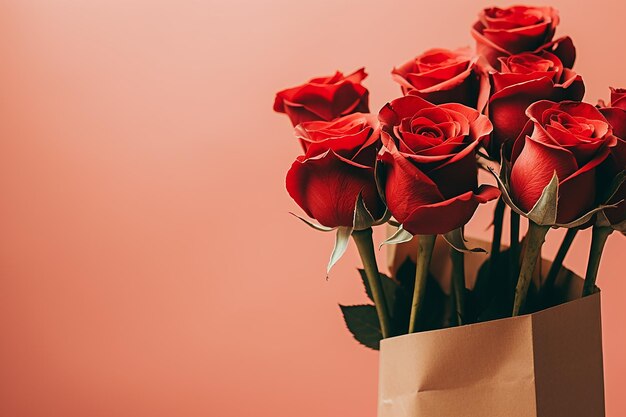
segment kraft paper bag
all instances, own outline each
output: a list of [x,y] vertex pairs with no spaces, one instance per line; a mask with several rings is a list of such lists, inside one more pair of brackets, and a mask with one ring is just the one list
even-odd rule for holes
[[[581,299],[582,279],[564,268],[557,281],[558,305],[535,313],[517,317],[390,338],[382,341],[380,351],[379,397],[378,417],[604,417],[604,398],[600,303],[600,293]],[[466,263],[472,274],[483,259]],[[543,268],[548,269],[550,263],[544,262]]]

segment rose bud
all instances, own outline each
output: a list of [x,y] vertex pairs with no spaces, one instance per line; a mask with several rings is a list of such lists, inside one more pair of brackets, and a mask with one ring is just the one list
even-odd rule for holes
[[600,111],[605,117],[613,129],[613,133],[617,138],[616,146],[610,148],[611,152],[607,159],[600,167],[598,178],[598,189],[603,190],[608,199],[607,204],[617,204],[617,208],[607,208],[603,212],[609,225],[622,232],[626,232],[626,183],[619,184],[617,190],[611,188],[615,183],[619,174],[623,172],[626,168],[626,98],[626,91],[622,89],[610,89],[612,90],[610,107],[600,109]]
[[553,53],[559,57],[566,68],[572,68],[575,58],[575,49],[570,37],[565,37],[552,41],[559,19],[558,11],[551,7],[512,6],[507,8],[492,7],[482,10],[479,16],[479,20],[473,25],[472,34],[477,43],[477,50],[480,55],[484,56],[491,65],[497,68],[498,62],[496,58],[524,52],[538,52],[542,50],[546,50]]
[[277,93],[274,104],[274,111],[287,114],[294,126],[306,121],[322,120],[329,121],[348,114],[360,112],[365,113],[369,112],[368,102],[369,92],[360,82],[368,76],[363,67],[352,74],[345,76],[338,70],[333,76],[314,78],[306,83],[299,86],[283,90]]
[[520,134],[528,120],[525,112],[529,105],[542,99],[554,101],[573,100],[578,101],[583,98],[585,89],[582,77],[572,70],[564,68],[559,58],[555,54],[543,51],[536,54],[530,53],[523,53],[499,58],[501,68],[499,72],[491,72],[490,77],[491,89],[489,103],[489,116],[494,126],[494,131],[489,148],[489,152],[492,157],[499,160],[501,147],[506,141],[512,143]]
[[[516,141],[513,147],[510,168],[509,190],[510,198],[515,209],[526,215],[537,224],[566,227],[576,227],[587,223],[594,213],[600,210],[596,197],[597,193],[596,179],[598,168],[607,158],[611,152],[611,147],[616,145],[616,139],[612,133],[612,129],[605,117],[592,105],[580,102],[566,101],[559,103],[544,100],[533,104],[528,108],[526,113],[530,120],[528,127]],[[551,206],[540,213],[541,218],[534,218],[535,208],[541,196],[543,205],[550,201]],[[547,220],[547,213],[554,217]]]
[[440,104],[452,102],[460,103],[476,108],[479,92],[479,78],[475,69],[477,57],[472,55],[471,51],[467,48],[458,50],[436,49],[431,49],[402,65],[392,70],[393,79],[400,84],[403,94],[410,94],[419,96],[433,103]]
[[375,115],[356,113],[329,122],[323,121],[305,122],[296,127],[296,132],[306,151],[305,155],[299,156],[288,171],[286,179],[286,186],[290,195],[309,217],[315,219],[322,225],[330,228],[354,226],[356,204],[360,195],[367,211],[375,221],[384,217],[386,208],[378,193],[374,175],[376,155],[380,147],[380,134],[379,125]]
[[493,130],[489,119],[474,109],[455,103],[435,105],[419,97],[409,95],[392,101],[384,106],[379,115],[382,126],[383,151],[379,158],[383,165],[385,175],[384,194],[390,212],[402,225],[403,229],[412,234],[430,235],[447,233],[463,226],[470,220],[478,205],[498,197],[499,192],[497,188],[485,185],[478,187],[477,174],[476,149]]
[[620,88],[614,89],[616,88],[611,88],[611,100],[610,107],[620,108],[626,110],[626,89]]

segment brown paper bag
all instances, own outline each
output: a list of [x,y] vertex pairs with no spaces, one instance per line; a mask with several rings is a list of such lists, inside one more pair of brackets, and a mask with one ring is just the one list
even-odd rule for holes
[[[600,304],[600,292],[581,300],[582,279],[564,268],[557,281],[562,304],[529,315],[390,338],[382,341],[380,351],[379,395],[378,417],[604,417],[604,399]],[[467,256],[468,273],[474,274],[483,257]],[[543,270],[549,270],[549,263],[544,261]]]

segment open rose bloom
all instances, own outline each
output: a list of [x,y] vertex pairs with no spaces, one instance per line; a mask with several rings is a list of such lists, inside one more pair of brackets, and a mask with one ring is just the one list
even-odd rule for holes
[[341,116],[359,112],[369,113],[368,101],[370,92],[360,83],[367,75],[362,67],[355,72],[346,76],[341,72],[337,71],[334,75],[314,78],[302,85],[277,92],[274,104],[275,111],[287,114],[294,126],[306,121],[312,121],[316,120],[331,121]]
[[490,75],[491,91],[489,101],[489,115],[494,125],[494,132],[490,148],[490,154],[498,159],[502,145],[508,142],[512,143],[522,131],[528,120],[526,109],[532,104],[540,100],[562,101],[567,100],[579,100],[583,98],[585,90],[584,84],[581,76],[572,70],[564,67],[560,59],[555,55],[546,51],[535,53],[523,53],[499,58],[500,71],[493,71]]
[[385,211],[385,207],[378,193],[374,179],[374,166],[376,155],[380,146],[380,138],[378,122],[374,116],[357,113],[343,117],[331,122],[304,122],[297,127],[297,134],[305,150],[305,154],[297,158],[287,175],[286,185],[290,195],[306,213],[310,217],[317,220],[321,225],[333,228],[342,226],[353,227],[355,205],[360,194],[363,198],[365,206],[375,218],[381,218]]
[[478,58],[470,48],[456,50],[436,49],[428,50],[415,58],[398,67],[393,69],[392,74],[395,81],[399,83],[404,94],[412,94],[423,98],[433,103],[442,103],[457,102],[472,107],[477,107],[480,87],[478,75],[476,71],[476,62]]
[[[607,195],[607,190],[624,169],[626,165],[626,90],[620,89],[611,89],[611,101],[609,106],[599,110],[612,127],[614,136],[616,137],[616,145],[611,148],[611,152],[604,164],[600,168],[600,181],[602,185],[599,190]],[[599,221],[605,221],[613,228],[624,233],[626,232],[626,184],[622,183],[616,190],[608,190],[611,195],[608,198],[607,203],[617,205],[617,207],[604,210],[600,216]]]
[[434,105],[416,96],[407,96],[388,103],[381,111],[379,117],[383,126],[382,139],[384,147],[381,157],[386,173],[385,196],[390,212],[410,234],[444,234],[465,225],[472,216],[478,205],[499,197],[498,189],[491,186],[478,187],[477,174],[476,149],[491,132],[492,126],[487,118],[474,109],[456,103]]
[[[273,109],[288,116],[294,128],[294,141],[302,150],[286,173],[286,189],[303,214],[296,214],[308,227],[335,235],[326,274],[353,242],[363,263],[358,278],[370,303],[339,306],[348,331],[361,345],[380,351],[378,417],[604,417],[604,399],[600,292],[596,285],[603,249],[610,235],[622,240],[626,230],[626,89],[611,88],[610,102],[585,103],[585,78],[573,68],[576,52],[571,37],[556,36],[561,17],[554,7],[517,6],[484,8],[469,30],[476,42],[475,48],[445,49],[438,45],[393,68],[391,76],[401,90],[377,111],[369,112],[368,91],[362,84],[366,70],[315,78],[299,86],[278,92]],[[580,232],[592,235],[584,278],[562,266],[569,249]],[[479,237],[465,237],[464,231],[481,205],[493,207],[492,229]],[[542,246],[549,232],[566,229],[553,262],[542,258]],[[379,271],[376,248],[388,246],[390,277]],[[372,229],[385,224],[387,237],[382,239]],[[510,245],[503,245],[503,229]]]
[[526,112],[530,119],[529,127],[533,130],[530,135],[521,135],[515,143],[513,148],[510,172],[510,191],[514,204],[525,213],[530,212],[540,199],[545,188],[556,174],[558,181],[558,202],[555,224],[563,225],[576,222],[569,227],[581,225],[590,218],[594,208],[598,207],[598,169],[611,153],[611,148],[617,144],[617,140],[613,133],[612,127],[598,109],[589,104],[571,101],[559,103],[540,101],[530,106]]
[[477,43],[477,52],[493,65],[497,67],[497,61],[499,57],[526,52],[546,50],[552,52],[559,57],[566,67],[572,68],[575,58],[575,50],[570,37],[564,37],[553,40],[560,18],[557,10],[551,7],[533,7],[520,5],[506,8],[492,7],[484,9],[479,15],[479,19],[474,25],[471,32]]

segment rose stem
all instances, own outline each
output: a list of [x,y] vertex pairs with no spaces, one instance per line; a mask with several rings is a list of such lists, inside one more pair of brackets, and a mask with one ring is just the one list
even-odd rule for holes
[[538,260],[539,255],[547,233],[550,227],[539,225],[529,220],[529,228],[526,237],[526,247],[515,292],[515,296],[512,316],[518,316],[525,302],[533,273]]
[[386,299],[382,289],[381,278],[378,269],[372,237],[372,228],[368,228],[363,230],[353,231],[352,235],[363,263],[364,268],[372,294],[380,324],[382,335],[384,339],[390,336],[390,324]]
[[608,237],[614,230],[610,227],[603,227],[593,226],[592,239],[588,263],[583,289],[583,297],[593,294],[595,291],[595,285],[598,271],[603,250]]
[[501,240],[503,225],[503,218],[506,205],[505,204],[502,198],[499,198],[496,205],[494,212],[493,227],[494,225],[493,235],[489,265],[490,267],[490,276],[493,280],[497,272],[496,268],[497,268],[498,259],[500,254]]
[[543,286],[543,290],[550,291],[554,285],[557,277],[562,267],[562,264],[573,242],[576,235],[577,235],[578,229],[573,228],[569,228],[560,246],[553,262],[550,268],[547,276]]
[[408,333],[414,333],[416,329],[416,326],[423,303],[430,263],[436,238],[436,235],[418,235],[418,249],[415,280],[414,291]]
[[510,256],[509,269],[509,280],[511,287],[511,291],[516,285],[515,279],[519,276],[520,252],[519,238],[520,228],[520,215],[512,210],[510,210],[510,247],[509,252]]
[[464,314],[465,282],[464,253],[461,252],[451,247],[450,249],[450,253],[452,265],[452,277],[451,281],[453,289],[456,309],[457,321],[458,325],[464,324]]

